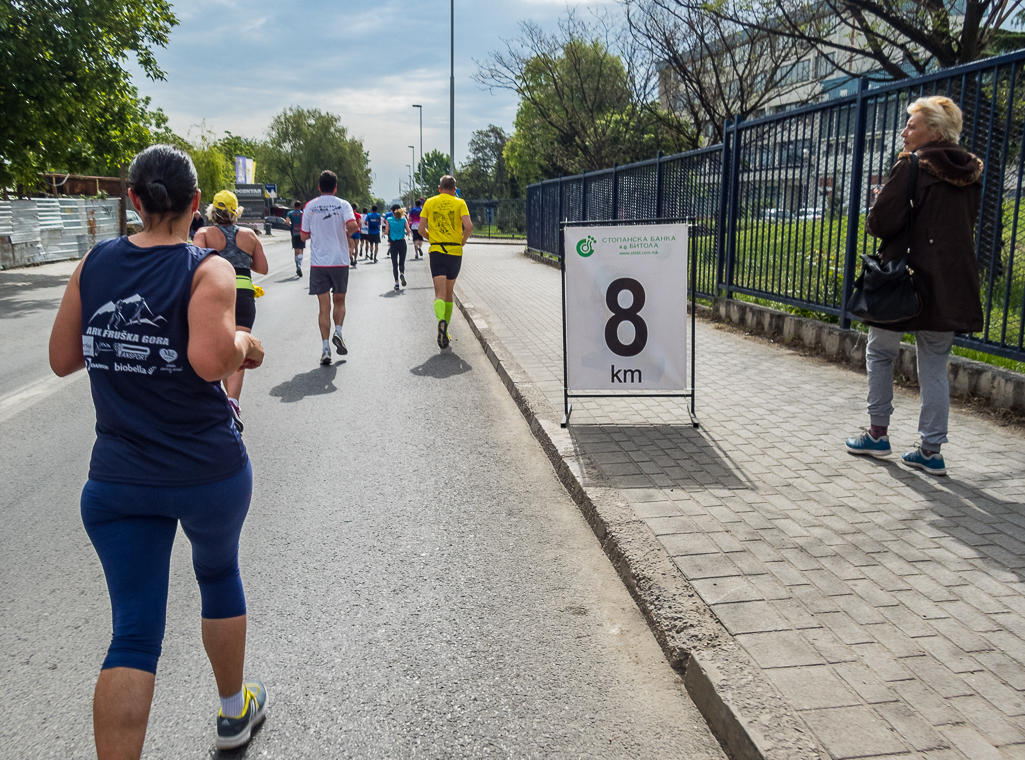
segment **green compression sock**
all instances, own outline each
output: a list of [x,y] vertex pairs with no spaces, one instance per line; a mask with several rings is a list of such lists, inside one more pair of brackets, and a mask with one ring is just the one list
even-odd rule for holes
[[434,304],[434,311],[438,320],[445,319],[445,309],[446,303],[441,299],[435,299]]
[[444,302],[444,319],[450,323],[453,312],[454,302]]

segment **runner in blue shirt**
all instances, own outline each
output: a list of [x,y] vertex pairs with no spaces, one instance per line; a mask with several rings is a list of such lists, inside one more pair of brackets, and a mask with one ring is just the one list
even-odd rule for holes
[[293,205],[293,210],[287,213],[286,217],[290,224],[290,229],[296,267],[296,276],[302,278],[302,272],[301,268],[305,246],[305,242],[301,237],[302,210],[302,205],[300,201],[296,200]]
[[370,250],[368,254],[372,251],[373,261],[377,261],[378,252],[380,241],[380,237],[382,218],[378,211],[378,205],[372,205],[370,213],[365,216],[368,234],[367,238]]

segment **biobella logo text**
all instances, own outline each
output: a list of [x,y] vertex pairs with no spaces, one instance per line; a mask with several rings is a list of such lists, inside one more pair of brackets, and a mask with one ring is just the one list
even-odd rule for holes
[[578,254],[582,257],[590,257],[594,252],[594,244],[598,241],[589,235],[577,243],[576,249]]

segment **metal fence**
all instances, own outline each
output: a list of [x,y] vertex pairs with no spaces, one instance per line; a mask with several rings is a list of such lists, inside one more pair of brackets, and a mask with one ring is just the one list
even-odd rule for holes
[[847,329],[852,321],[846,309],[861,253],[874,251],[878,243],[864,228],[874,188],[881,186],[903,146],[900,136],[909,103],[920,96],[945,94],[960,104],[965,118],[961,144],[986,162],[976,239],[985,326],[981,333],[956,338],[959,345],[1025,362],[1025,265],[1020,250],[1025,244],[1025,220],[1020,217],[1025,169],[1025,50],[909,80],[874,87],[862,79],[855,93],[812,106],[752,121],[728,124],[723,145],[531,185],[527,193],[527,241],[530,248],[559,256],[559,222],[570,221],[688,217],[695,218],[696,291],[704,296],[751,296],[835,317]]
[[521,237],[525,235],[527,222],[526,199],[467,199],[466,201],[475,230],[474,234],[486,237],[516,236]]
[[82,257],[97,241],[116,236],[119,231],[119,199],[51,198],[38,198],[12,201],[0,201],[0,268]]

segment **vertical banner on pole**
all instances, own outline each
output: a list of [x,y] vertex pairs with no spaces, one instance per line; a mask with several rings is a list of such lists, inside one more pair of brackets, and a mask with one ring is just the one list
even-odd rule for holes
[[565,256],[566,385],[568,389],[587,391],[683,391],[690,388],[687,361],[688,226],[684,224],[655,224],[639,226],[566,226],[565,231]]

